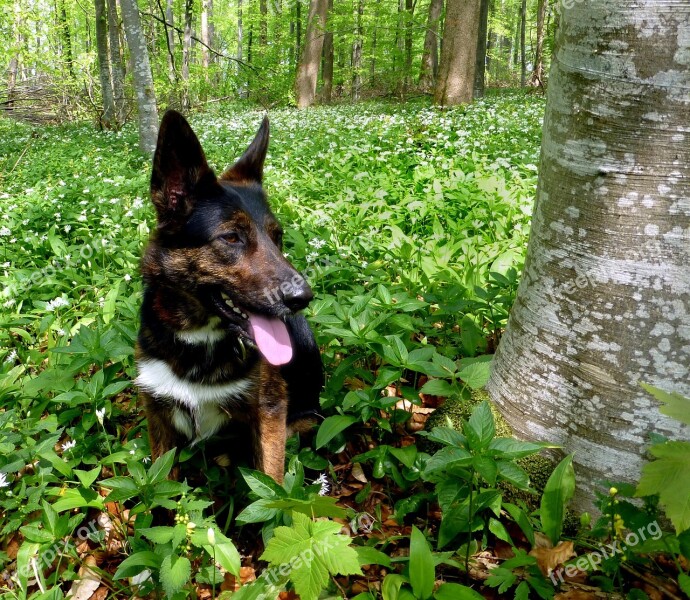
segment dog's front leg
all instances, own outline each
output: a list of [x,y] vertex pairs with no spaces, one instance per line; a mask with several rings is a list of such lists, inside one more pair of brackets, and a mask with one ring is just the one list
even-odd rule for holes
[[277,368],[262,360],[260,372],[259,397],[254,418],[253,429],[256,464],[256,468],[271,476],[275,481],[282,483],[284,474],[287,408],[288,403],[287,394],[287,387]]

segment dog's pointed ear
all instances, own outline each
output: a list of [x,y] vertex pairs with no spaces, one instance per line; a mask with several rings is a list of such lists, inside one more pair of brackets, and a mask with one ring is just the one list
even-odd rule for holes
[[159,132],[156,150],[154,155],[151,182],[151,199],[157,211],[159,228],[167,228],[182,224],[192,211],[195,201],[195,191],[202,185],[215,182],[215,175],[208,165],[203,150],[197,137],[189,124],[181,114],[173,110],[168,110],[163,117]]
[[261,183],[263,178],[263,168],[269,142],[269,121],[267,116],[265,116],[255,137],[247,149],[234,165],[229,168],[221,175],[221,179],[233,182],[254,182]]

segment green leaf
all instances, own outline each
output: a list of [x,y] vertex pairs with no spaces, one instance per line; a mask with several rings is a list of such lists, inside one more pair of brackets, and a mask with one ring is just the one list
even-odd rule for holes
[[682,396],[676,392],[670,393],[645,383],[641,382],[640,384],[644,389],[655,397],[659,401],[664,404],[659,409],[661,413],[671,417],[683,423],[690,425],[690,399]]
[[644,496],[658,495],[660,502],[664,507],[666,514],[674,526],[678,535],[690,529],[690,442],[674,441],[669,441],[662,444],[655,444],[650,449],[650,453],[657,459],[644,465],[642,469],[642,474],[635,495],[639,497]]
[[554,546],[560,541],[567,505],[575,492],[575,475],[572,463],[573,457],[572,454],[565,457],[554,470],[548,480],[543,492],[540,507],[540,515],[543,531],[549,538]]
[[316,438],[316,450],[324,446],[336,436],[348,427],[358,421],[356,417],[348,415],[335,415],[325,419],[320,426]]
[[685,595],[690,597],[690,576],[684,573],[680,573],[678,577],[678,583],[681,590],[683,591]]
[[493,415],[488,401],[484,401],[476,406],[471,415],[469,420],[466,424],[465,431],[471,449],[476,451],[486,449],[494,437],[495,433],[495,425]]
[[554,448],[558,447],[551,444],[527,442],[511,438],[501,438],[499,437],[492,440],[489,446],[489,452],[496,455],[501,458],[508,459],[516,459],[526,457],[537,453],[546,448]]
[[448,397],[454,394],[455,390],[451,384],[447,381],[442,379],[430,379],[424,384],[420,390],[421,393],[435,396]]
[[435,600],[484,600],[484,596],[483,596],[471,588],[466,586],[454,583],[443,583],[438,589],[434,595]]
[[535,537],[534,530],[527,514],[519,507],[510,503],[504,503],[503,507],[519,527],[525,535],[528,541],[533,548],[535,545]]
[[138,574],[147,569],[157,570],[161,566],[162,557],[151,551],[140,551],[133,554],[120,563],[113,577],[116,580],[133,576]]
[[157,458],[148,471],[148,479],[150,484],[155,484],[165,480],[168,476],[174,464],[176,449],[172,449]]
[[296,591],[303,600],[316,600],[329,580],[329,575],[339,574],[343,575],[362,574],[355,550],[349,546],[350,538],[339,533],[341,528],[340,524],[331,521],[323,520],[312,522],[307,516],[300,513],[293,513],[293,527],[277,527],[261,558],[269,562],[272,568],[282,568],[288,571]]
[[507,481],[519,489],[524,490],[529,489],[529,476],[523,469],[513,462],[509,461],[499,461],[497,464],[498,470],[498,474],[500,478]]
[[424,535],[417,527],[413,526],[412,530],[410,543],[409,572],[410,581],[415,597],[421,600],[427,600],[432,595],[435,578],[435,566],[432,554],[427,541]]
[[58,537],[57,528],[58,530],[58,514],[50,504],[43,499],[41,503],[43,508],[43,522],[46,529],[48,531],[55,537]]
[[426,435],[427,439],[434,442],[456,447],[460,448],[464,448],[467,442],[466,437],[454,429],[447,427],[434,427],[430,433]]
[[257,523],[271,520],[278,514],[278,510],[270,506],[272,501],[269,499],[260,499],[247,506],[237,517],[237,522],[241,524]]
[[185,557],[180,557],[173,555],[168,555],[163,560],[160,567],[160,580],[167,597],[173,596],[177,592],[186,584],[190,577],[191,573],[191,562]]
[[458,371],[458,375],[463,382],[473,390],[478,390],[483,388],[489,381],[491,364],[489,360],[485,362],[475,362],[466,366]]
[[101,472],[101,467],[99,466],[89,471],[85,471],[76,469],[75,468],[74,473],[78,478],[80,482],[85,488],[89,488],[96,480]]
[[253,492],[260,498],[265,499],[282,498],[287,496],[287,492],[268,475],[262,472],[244,468],[240,468],[240,472],[245,481]]
[[[227,541],[217,542],[215,546],[205,545],[204,548],[210,556],[216,560],[223,568],[237,577],[240,577],[241,558],[234,544],[226,538]],[[217,532],[217,538],[221,537]]]
[[384,579],[381,588],[383,600],[400,600],[400,589],[404,584],[408,583],[407,579],[400,575],[396,574],[387,574]]
[[475,471],[491,486],[495,485],[497,474],[498,476],[498,466],[495,460],[491,457],[475,456],[472,461],[472,465]]
[[354,548],[358,556],[359,565],[381,565],[390,569],[391,564],[391,560],[389,556],[378,550],[369,546],[358,546]]
[[165,544],[171,541],[174,535],[174,528],[167,526],[157,526],[159,527],[137,529],[137,532],[154,543],[155,544]]

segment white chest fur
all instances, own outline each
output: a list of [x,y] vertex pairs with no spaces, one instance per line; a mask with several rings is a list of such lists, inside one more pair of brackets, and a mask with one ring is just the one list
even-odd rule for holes
[[176,407],[173,412],[173,424],[177,430],[195,442],[210,437],[229,420],[229,415],[218,405],[244,398],[252,386],[252,379],[246,378],[215,385],[192,382],[177,376],[165,361],[157,359],[144,359],[138,362],[139,374],[135,381],[138,387],[155,398],[166,399],[172,403],[184,406],[189,412]]

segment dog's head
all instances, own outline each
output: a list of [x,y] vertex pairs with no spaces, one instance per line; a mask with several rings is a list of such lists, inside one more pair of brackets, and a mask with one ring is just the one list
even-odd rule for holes
[[291,358],[290,341],[283,318],[308,306],[313,294],[307,283],[284,256],[282,250],[282,228],[269,207],[262,187],[263,167],[269,140],[269,122],[264,119],[254,139],[239,160],[218,178],[209,166],[199,141],[187,121],[177,112],[168,110],[161,123],[151,179],[151,197],[157,212],[158,226],[150,250],[152,257],[144,262],[144,275],[148,282],[156,281],[196,299],[209,315],[218,315],[227,327],[255,342],[264,356],[273,364],[282,364]]

